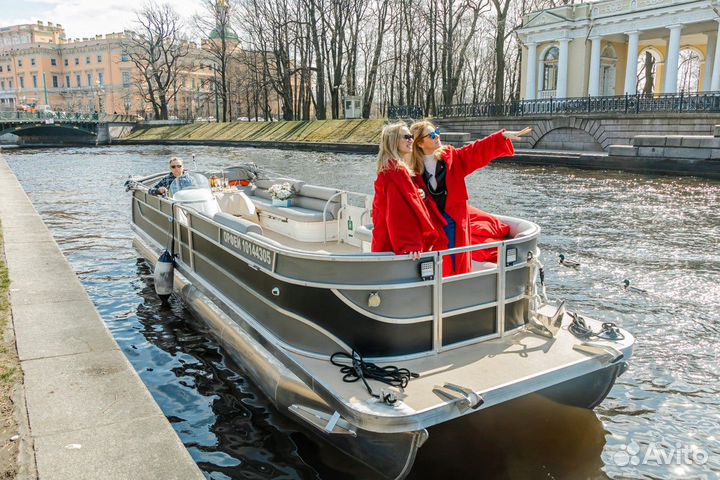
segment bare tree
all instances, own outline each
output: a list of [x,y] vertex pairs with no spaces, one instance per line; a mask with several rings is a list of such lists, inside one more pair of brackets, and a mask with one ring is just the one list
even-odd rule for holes
[[222,104],[222,115],[220,119],[224,122],[228,121],[231,108],[229,90],[231,63],[236,50],[239,44],[232,22],[235,5],[233,0],[202,0],[204,15],[198,15],[193,19],[198,32],[205,38],[202,45],[213,64],[208,66],[214,70],[214,88]]
[[139,73],[139,77],[143,85],[142,94],[152,106],[155,119],[168,119],[168,106],[178,92],[176,81],[182,69],[182,59],[188,55],[189,45],[186,36],[182,33],[183,25],[177,12],[168,4],[151,3],[136,12],[137,30],[124,40],[124,48]]

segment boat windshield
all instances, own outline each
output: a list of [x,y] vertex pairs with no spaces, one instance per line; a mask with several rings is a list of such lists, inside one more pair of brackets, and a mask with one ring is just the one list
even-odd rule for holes
[[195,173],[185,173],[174,180],[170,186],[170,190],[171,196],[174,196],[178,191],[188,189],[205,189],[210,190],[210,186],[207,178],[201,174]]

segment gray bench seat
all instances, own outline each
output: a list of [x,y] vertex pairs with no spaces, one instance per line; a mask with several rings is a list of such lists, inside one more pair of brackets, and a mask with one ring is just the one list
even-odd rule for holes
[[[254,195],[251,199],[259,211],[294,220],[300,222],[323,222],[323,212],[318,210],[310,209],[297,206],[284,207],[272,205],[272,200],[265,199]],[[331,211],[327,211],[325,219],[329,221],[335,219]]]

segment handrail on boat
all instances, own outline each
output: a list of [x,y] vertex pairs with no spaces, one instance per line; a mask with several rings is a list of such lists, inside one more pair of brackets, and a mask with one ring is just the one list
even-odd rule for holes
[[[323,209],[323,230],[324,236],[323,243],[327,243],[326,217],[327,209],[329,205],[335,197],[342,194],[347,193],[344,189],[343,191],[339,191],[331,196],[326,202]],[[338,214],[340,213],[339,211]]]

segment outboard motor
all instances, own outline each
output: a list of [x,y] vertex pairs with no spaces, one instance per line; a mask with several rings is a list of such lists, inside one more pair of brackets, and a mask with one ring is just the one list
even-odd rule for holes
[[174,273],[174,259],[172,254],[166,250],[161,255],[155,265],[154,274],[154,283],[156,292],[163,304],[167,304],[173,289]]

